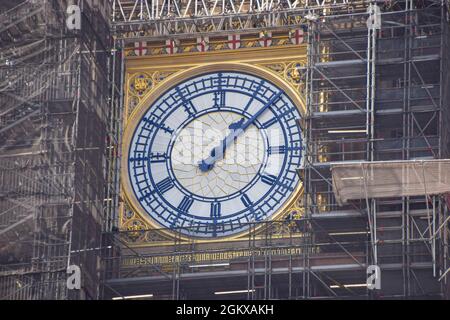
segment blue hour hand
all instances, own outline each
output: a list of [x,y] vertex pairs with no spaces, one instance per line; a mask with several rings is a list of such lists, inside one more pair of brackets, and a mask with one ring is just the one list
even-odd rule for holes
[[[216,161],[222,159],[224,155],[226,148],[244,131],[238,127],[237,129],[233,129],[231,133],[223,140],[222,140],[220,145],[212,149],[208,158],[203,160],[199,162],[199,168],[202,172],[206,172],[212,169]],[[237,127],[239,123],[244,121],[239,121],[233,124]]]
[[220,150],[221,146],[218,146],[212,150],[209,157],[199,162],[199,168],[202,172],[206,172],[212,169],[214,165],[215,161],[219,159],[218,156],[220,154]]

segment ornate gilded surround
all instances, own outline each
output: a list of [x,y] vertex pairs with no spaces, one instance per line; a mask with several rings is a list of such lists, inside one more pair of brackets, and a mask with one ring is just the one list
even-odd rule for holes
[[[127,56],[126,61],[125,92],[123,126],[125,132],[135,110],[150,97],[155,94],[180,74],[191,69],[201,69],[213,64],[224,63],[247,65],[269,73],[281,84],[288,87],[298,95],[300,102],[299,108],[304,112],[305,83],[306,45],[285,45],[265,48],[244,48],[236,50],[200,52],[192,52],[173,54],[145,56]],[[122,181],[122,199],[119,217],[120,231],[126,231],[125,239],[128,245],[135,247],[150,246],[173,245],[174,241],[183,242],[215,242],[236,241],[248,239],[248,232],[226,238],[202,240],[187,239],[159,227],[148,218],[146,214],[139,211],[127,195],[127,189]],[[286,223],[287,219],[294,219],[302,216],[302,187],[298,189],[288,205],[283,207],[273,219],[281,223],[272,223],[270,227],[271,237],[277,237],[282,238],[301,234],[293,223]],[[258,228],[249,232],[256,232],[256,237],[263,237],[263,234],[267,235],[267,229]]]

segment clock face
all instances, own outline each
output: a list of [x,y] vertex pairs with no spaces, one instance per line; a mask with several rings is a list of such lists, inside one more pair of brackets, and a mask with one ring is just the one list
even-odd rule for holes
[[208,238],[229,236],[247,230],[252,222],[269,219],[289,200],[299,184],[299,179],[296,172],[302,161],[302,137],[298,121],[300,114],[297,108],[287,94],[274,84],[257,76],[235,71],[222,71],[199,75],[176,84],[151,103],[131,128],[132,134],[127,143],[126,163],[131,196],[146,214],[163,228],[170,228],[186,236]]

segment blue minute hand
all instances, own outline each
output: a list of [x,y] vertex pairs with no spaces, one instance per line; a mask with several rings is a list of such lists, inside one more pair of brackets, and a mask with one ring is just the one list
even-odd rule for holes
[[228,127],[232,130],[230,134],[225,137],[221,142],[220,145],[212,149],[208,158],[203,160],[199,162],[199,168],[202,172],[206,172],[212,169],[216,161],[222,159],[225,152],[226,148],[254,122],[267,108],[273,104],[279,99],[283,92],[278,92],[256,113],[249,119],[244,122],[244,118]]

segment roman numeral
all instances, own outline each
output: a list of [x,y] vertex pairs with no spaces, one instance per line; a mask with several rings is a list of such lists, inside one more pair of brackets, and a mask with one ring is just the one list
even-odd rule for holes
[[214,104],[218,109],[225,107],[225,91],[219,91],[214,93]]
[[191,101],[190,101],[186,104],[184,104],[185,109],[188,113],[192,115],[193,114],[197,113],[197,111],[195,107]]
[[166,153],[151,153],[149,158],[150,160],[150,162],[155,163],[165,162],[167,160],[167,156]]
[[162,130],[168,133],[172,134],[175,131],[172,128],[165,126],[162,124],[160,124],[151,119],[148,119],[144,117],[143,120],[143,121],[147,123],[148,125],[157,127],[157,128]]
[[153,192],[150,192],[144,195],[139,198],[139,201],[143,201],[144,199],[149,198],[153,195]]
[[188,101],[179,87],[176,87],[176,90],[179,97],[182,101],[184,107],[187,113],[191,115],[196,113],[197,111],[191,101]]
[[211,218],[219,218],[221,215],[221,204],[218,202],[214,202],[216,203],[211,203],[211,209],[210,214]]
[[170,177],[168,177],[158,183],[157,184],[156,186],[157,188],[162,194],[166,192],[175,186],[174,185],[174,184]]
[[257,86],[247,104],[244,109],[244,111],[247,111],[250,106],[256,97],[260,94],[261,94],[260,91],[262,86],[265,82],[263,79]]
[[274,185],[276,183],[277,179],[277,177],[273,175],[266,175],[261,177],[261,181],[269,185]]
[[[285,183],[282,182],[284,181],[277,181],[277,177],[273,175],[264,175],[266,176],[262,176],[261,179],[262,182],[272,186],[273,185],[277,184],[277,185],[281,186],[281,187],[291,191],[294,189]],[[289,180],[288,178],[287,180]]]
[[242,198],[240,198],[245,207],[249,207],[252,206],[252,203],[247,194],[245,194],[240,197]]
[[142,157],[130,158],[129,161],[132,162],[138,162],[150,160],[150,162],[155,163],[164,162],[167,160],[167,156],[166,153],[151,153],[149,157]]
[[281,154],[286,153],[287,149],[285,146],[277,146],[273,147],[271,145],[268,149],[268,151],[269,155],[274,154]]
[[187,213],[192,205],[194,201],[193,199],[187,196],[185,196],[180,203],[178,207],[178,209],[182,212]]

